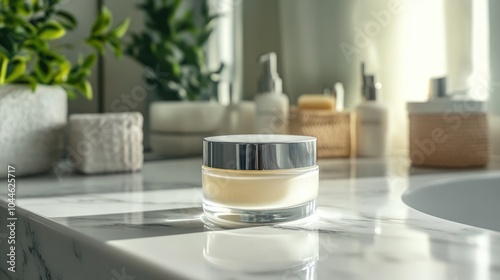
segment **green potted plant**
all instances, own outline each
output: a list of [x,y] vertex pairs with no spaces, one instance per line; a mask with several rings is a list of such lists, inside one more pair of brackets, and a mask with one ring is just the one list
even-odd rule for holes
[[145,76],[148,82],[155,89],[151,93],[156,101],[152,102],[149,109],[149,118],[150,128],[149,139],[154,152],[160,154],[170,156],[180,156],[200,154],[201,150],[200,139],[209,134],[215,133],[223,118],[225,111],[225,107],[214,101],[217,93],[217,77],[223,69],[223,64],[213,70],[208,69],[204,47],[213,32],[213,24],[218,16],[211,13],[205,0],[201,1],[201,7],[197,10],[180,0],[145,0],[137,7],[146,14],[145,29],[141,32],[131,34],[131,39],[126,49],[127,54],[146,68]]
[[[103,8],[94,23],[90,34],[84,42],[90,47],[87,55],[82,54],[76,63],[67,59],[62,51],[72,45],[60,44],[59,40],[77,27],[77,21],[71,13],[60,9],[61,0],[39,1],[35,0],[28,2],[21,0],[0,0],[0,148],[0,165],[4,166],[8,164],[16,166],[16,175],[31,174],[48,171],[59,158],[63,142],[63,131],[67,121],[67,98],[75,98],[80,95],[88,99],[92,99],[92,87],[88,80],[97,57],[97,53],[104,54],[105,47],[109,46],[118,57],[122,54],[121,38],[127,30],[129,23],[128,19],[112,29],[112,15],[108,9]],[[1,169],[0,176],[6,176],[6,170]]]

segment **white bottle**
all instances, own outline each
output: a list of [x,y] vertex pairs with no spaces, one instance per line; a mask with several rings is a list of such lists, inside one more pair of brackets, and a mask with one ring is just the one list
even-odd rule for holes
[[362,157],[382,157],[386,155],[388,138],[388,111],[386,107],[377,101],[377,90],[380,86],[375,83],[375,76],[366,76],[364,73],[364,64],[363,67],[363,90],[364,102],[357,107],[356,112],[356,146],[357,156]]
[[256,115],[256,120],[255,124],[256,128],[256,133],[263,134],[286,134],[287,130],[289,107],[289,100],[287,95],[282,92],[282,81],[277,71],[277,57],[275,53],[269,53],[260,57],[260,63],[262,66],[262,75],[259,82],[259,94],[255,97]]

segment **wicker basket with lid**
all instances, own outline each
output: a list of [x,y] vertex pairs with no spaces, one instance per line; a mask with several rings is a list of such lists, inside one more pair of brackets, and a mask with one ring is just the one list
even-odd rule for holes
[[484,103],[476,101],[461,101],[444,99],[423,103],[408,103],[408,109],[409,113],[410,149],[409,153],[411,161],[414,166],[420,166],[444,168],[461,168],[480,167],[488,164],[490,151],[488,128],[488,120]]
[[336,112],[320,110],[299,110],[298,108],[292,107],[290,111],[289,120],[289,133],[295,135],[302,135],[313,136],[317,138],[317,154],[319,158],[348,157],[351,155],[351,116],[350,112]]

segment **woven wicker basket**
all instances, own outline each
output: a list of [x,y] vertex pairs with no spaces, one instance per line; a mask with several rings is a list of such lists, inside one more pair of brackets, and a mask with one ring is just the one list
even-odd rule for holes
[[487,115],[484,113],[477,113],[471,114],[466,117],[454,112],[453,114],[447,114],[446,118],[441,114],[410,114],[410,158],[414,166],[422,166],[448,168],[461,168],[485,166],[489,160],[489,141]]
[[327,112],[319,110],[300,110],[291,107],[289,119],[289,133],[295,135],[302,135],[313,136],[317,138],[317,154],[319,158],[344,157],[349,157],[351,154],[351,116],[349,112]]

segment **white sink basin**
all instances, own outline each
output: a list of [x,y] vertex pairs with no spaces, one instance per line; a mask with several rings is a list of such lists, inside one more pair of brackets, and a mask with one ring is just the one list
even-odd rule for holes
[[457,179],[443,180],[427,186],[410,190],[405,193],[402,198],[407,205],[417,210],[433,216],[456,222],[483,228],[500,232],[500,175],[486,174],[479,176],[471,176],[464,179]]

